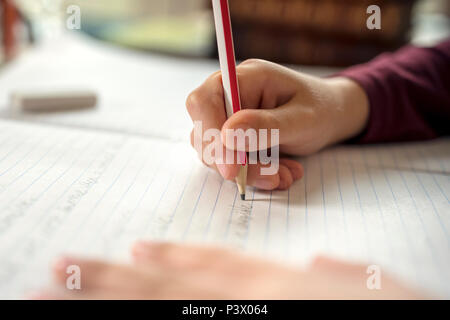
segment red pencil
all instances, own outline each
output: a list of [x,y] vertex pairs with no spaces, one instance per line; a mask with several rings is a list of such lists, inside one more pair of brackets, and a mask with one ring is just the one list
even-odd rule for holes
[[[241,106],[238,81],[236,71],[236,67],[234,47],[229,9],[228,0],[212,0],[216,29],[219,57],[222,75],[222,81],[224,89],[224,93],[225,105],[228,118],[241,110]],[[247,161],[247,156],[245,152],[239,152],[239,162],[241,166],[239,173],[236,179],[240,195],[242,200],[245,200],[248,164]]]

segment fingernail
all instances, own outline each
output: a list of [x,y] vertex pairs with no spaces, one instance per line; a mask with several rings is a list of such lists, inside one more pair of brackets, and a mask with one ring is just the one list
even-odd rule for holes
[[269,178],[263,177],[259,177],[256,181],[255,179],[254,186],[257,188],[267,190],[271,190],[274,188],[274,184],[273,183]]
[[229,173],[227,166],[222,164],[218,164],[216,165],[218,170],[222,177],[226,178],[228,175],[228,171]]
[[290,168],[292,175],[294,180],[298,180],[302,178],[303,176],[303,170],[300,168]]
[[289,187],[288,182],[281,179],[278,187],[279,190],[284,190],[288,188]]

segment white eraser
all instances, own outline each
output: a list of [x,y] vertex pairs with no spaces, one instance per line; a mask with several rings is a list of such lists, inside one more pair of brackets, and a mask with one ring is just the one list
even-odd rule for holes
[[91,90],[81,89],[75,90],[19,90],[12,92],[10,96],[12,108],[19,109],[26,111],[55,111],[86,108],[93,108],[97,103],[97,96],[95,92]]

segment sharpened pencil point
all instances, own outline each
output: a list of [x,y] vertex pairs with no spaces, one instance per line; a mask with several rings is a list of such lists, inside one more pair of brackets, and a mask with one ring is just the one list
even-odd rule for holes
[[248,166],[246,165],[241,167],[238,175],[236,179],[236,181],[238,189],[239,194],[242,201],[245,201],[246,195],[246,188],[247,174],[247,170]]

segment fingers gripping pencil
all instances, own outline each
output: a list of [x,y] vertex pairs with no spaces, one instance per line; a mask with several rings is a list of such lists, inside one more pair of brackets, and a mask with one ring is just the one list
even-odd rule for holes
[[[241,107],[238,82],[236,71],[236,65],[230,15],[229,10],[228,0],[212,0],[216,30],[219,56],[222,76],[222,80],[224,91],[224,95],[227,117],[229,118],[235,113],[240,111]],[[242,201],[245,200],[248,165],[247,158],[247,154],[243,151],[238,153],[238,160],[241,165],[236,181]]]

